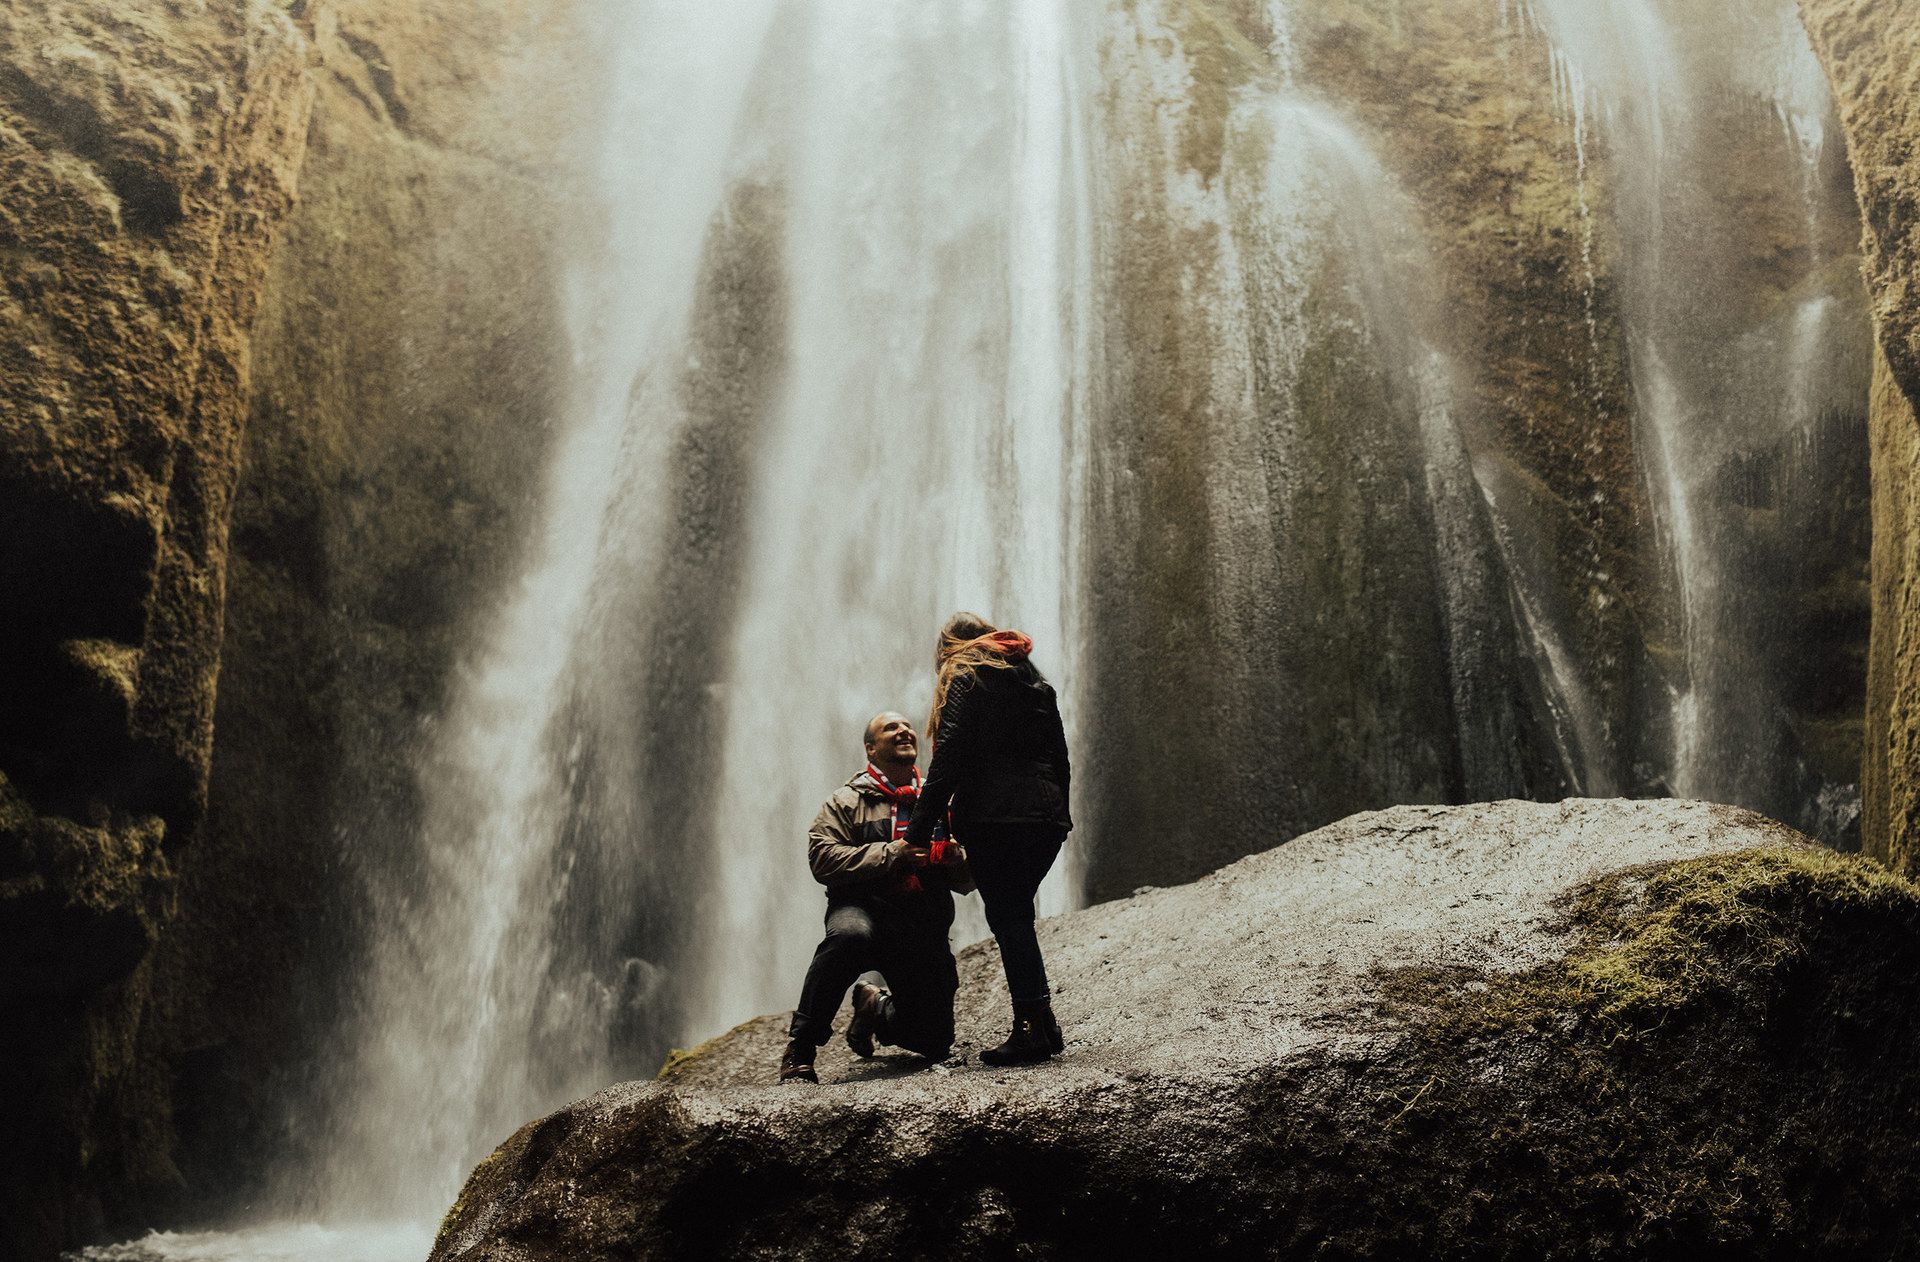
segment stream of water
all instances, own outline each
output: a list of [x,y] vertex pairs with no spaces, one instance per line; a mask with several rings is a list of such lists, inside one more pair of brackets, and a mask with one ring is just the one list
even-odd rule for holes
[[[819,930],[820,898],[805,866],[805,828],[827,791],[860,769],[864,722],[882,708],[924,715],[931,698],[931,631],[951,609],[972,607],[1034,636],[1037,664],[1066,682],[1076,677],[1075,537],[1084,434],[1089,234],[1081,56],[1061,3],[1027,0],[916,8],[879,0],[826,3],[638,6],[605,143],[604,253],[584,258],[571,301],[579,395],[546,489],[547,516],[524,573],[464,669],[449,717],[419,762],[428,816],[418,883],[393,893],[355,1052],[342,1069],[340,1130],[311,1202],[401,1218],[438,1214],[479,1154],[523,1120],[649,1066],[633,1046],[682,1045],[792,1001]],[[1046,911],[1069,905],[1072,854],[1041,895]],[[960,912],[957,943],[985,936],[976,897]]]

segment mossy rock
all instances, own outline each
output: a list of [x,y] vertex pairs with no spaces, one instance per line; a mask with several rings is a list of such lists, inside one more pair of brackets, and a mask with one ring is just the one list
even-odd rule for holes
[[956,1055],[941,1064],[885,1054],[861,1063],[829,1043],[816,1086],[775,1083],[783,1020],[777,1013],[741,1025],[670,1065],[658,1082],[620,1084],[526,1127],[474,1174],[435,1247],[434,1259],[642,1257],[1022,1257],[1137,1256],[1642,1258],[1691,1251],[1707,1257],[1898,1256],[1908,1249],[1920,1146],[1910,1122],[1920,1102],[1906,1052],[1919,1030],[1920,890],[1869,861],[1834,854],[1755,814],[1697,802],[1579,801],[1398,809],[1353,817],[1181,887],[1155,890],[1043,922],[1040,931],[1069,1048],[1059,1060],[1015,1072],[978,1066],[974,1049],[1000,1036],[1005,992],[991,942],[962,953]]

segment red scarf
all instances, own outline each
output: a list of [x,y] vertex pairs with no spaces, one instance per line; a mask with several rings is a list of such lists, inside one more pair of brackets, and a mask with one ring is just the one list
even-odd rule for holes
[[[902,803],[910,805],[917,801],[920,789],[921,781],[917,767],[914,768],[912,784],[905,786],[894,787],[886,776],[869,762],[865,769],[867,774],[881,793],[897,806]],[[896,835],[904,835],[904,824],[896,826]]]
[[[891,840],[904,839],[912,812],[920,794],[921,778],[916,766],[911,785],[895,787],[873,764],[867,764],[866,773],[876,787],[890,802]],[[936,865],[946,863],[950,843],[943,826],[936,824],[929,846],[929,862]],[[920,892],[924,887],[915,873],[908,873],[896,879],[897,888],[907,892]]]
[[[866,773],[877,789],[890,803],[890,839],[897,842],[905,836],[912,811],[920,793],[921,781],[917,766],[914,770],[912,784],[904,786],[894,786],[883,773],[870,763],[866,766]],[[895,877],[893,883],[896,890],[904,892],[920,892],[924,887],[915,873],[909,872]]]

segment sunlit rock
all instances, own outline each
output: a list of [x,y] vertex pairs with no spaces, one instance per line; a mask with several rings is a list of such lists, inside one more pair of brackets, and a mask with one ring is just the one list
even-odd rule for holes
[[160,1071],[135,1044],[153,988],[147,950],[173,919],[177,867],[204,813],[220,652],[228,522],[249,383],[248,342],[276,234],[293,203],[311,97],[307,32],[279,6],[22,4],[0,11],[0,1003],[0,1073],[10,1085],[0,1102],[0,1253],[41,1258],[100,1222],[100,1190],[174,1179]]

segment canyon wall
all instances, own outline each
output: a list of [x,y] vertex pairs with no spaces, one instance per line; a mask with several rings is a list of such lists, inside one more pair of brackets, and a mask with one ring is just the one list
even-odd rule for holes
[[206,1215],[262,1201],[297,1211],[327,1132],[328,1072],[353,1043],[370,920],[380,893],[409,889],[418,807],[410,753],[441,707],[459,630],[491,597],[515,561],[539,478],[564,350],[555,202],[565,194],[571,74],[555,50],[591,42],[570,26],[565,6],[521,3],[384,5],[340,0],[311,13],[313,102],[300,193],[262,290],[227,581],[227,631],[207,815],[199,845],[179,873],[180,921],[153,956],[162,995],[145,1043],[155,1061],[176,1067],[178,1088],[167,1103],[180,1182],[159,1192],[167,1212]]
[[[1867,597],[1866,363],[1852,187],[1840,145],[1818,143],[1827,104],[1785,99],[1791,76],[1743,67],[1727,47],[1792,53],[1791,8],[1749,12],[1705,1],[1661,7],[1658,46],[1631,46],[1608,6],[1563,19],[1556,6],[1346,1],[1279,6],[1141,0],[1109,9],[1101,60],[1099,177],[1106,185],[1104,392],[1089,511],[1090,896],[1199,875],[1246,851],[1263,828],[1287,837],[1381,802],[1668,794],[1742,802],[1843,847],[1855,845]],[[1810,375],[1789,365],[1810,343],[1821,366]]]
[[166,1088],[137,1050],[154,983],[149,948],[176,923],[177,879],[205,810],[219,668],[228,529],[249,395],[249,338],[277,232],[293,203],[311,96],[305,31],[281,8],[240,3],[182,6],[47,3],[0,9],[0,540],[0,868],[0,990],[6,1006],[0,1065],[9,1082],[0,1170],[0,1234],[33,1257],[99,1225],[101,1186],[171,1179],[169,1148],[138,1102]]
[[541,462],[558,341],[553,231],[572,79],[555,46],[590,44],[553,5],[376,6],[312,1],[285,6],[28,4],[0,11],[0,325],[0,585],[7,593],[0,703],[0,969],[9,1093],[1,1233],[27,1256],[262,1197],[267,1151],[301,1150],[318,1122],[304,1088],[334,1026],[350,1021],[360,921],[413,819],[406,751],[446,682],[454,626],[511,562]]
[[1800,9],[1838,100],[1864,222],[1863,249],[1876,333],[1870,424],[1873,460],[1872,644],[1868,671],[1863,796],[1863,849],[1902,873],[1920,872],[1920,623],[1914,584],[1920,576],[1919,500],[1920,432],[1916,431],[1915,407],[1920,398],[1920,10],[1884,0],[1801,0]]

